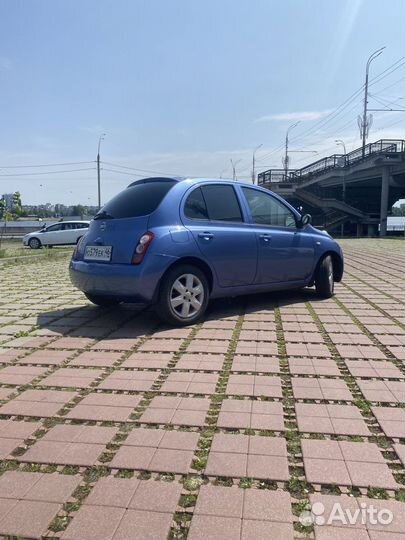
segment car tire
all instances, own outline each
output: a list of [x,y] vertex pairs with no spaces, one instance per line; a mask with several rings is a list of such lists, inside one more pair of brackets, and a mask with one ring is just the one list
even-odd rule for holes
[[89,300],[94,304],[101,307],[110,307],[116,305],[120,303],[119,300],[115,299],[116,298],[100,295],[96,295],[84,293],[88,300]]
[[333,264],[332,257],[329,255],[322,259],[317,270],[315,280],[315,286],[317,294],[320,298],[329,298],[333,296],[334,292],[334,285]]
[[158,315],[163,321],[175,326],[186,326],[197,322],[203,315],[206,309],[209,299],[209,285],[206,275],[198,267],[191,265],[179,265],[170,270],[164,277],[160,287],[159,299],[156,307],[156,311]]
[[41,248],[41,242],[38,238],[34,237],[29,240],[28,244],[31,249],[37,249]]

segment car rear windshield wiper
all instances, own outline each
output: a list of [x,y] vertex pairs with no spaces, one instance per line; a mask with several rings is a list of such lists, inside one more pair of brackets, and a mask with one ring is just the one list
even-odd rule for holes
[[102,211],[102,212],[97,213],[94,218],[94,220],[101,219],[114,219],[114,216],[113,216],[107,212],[106,211]]

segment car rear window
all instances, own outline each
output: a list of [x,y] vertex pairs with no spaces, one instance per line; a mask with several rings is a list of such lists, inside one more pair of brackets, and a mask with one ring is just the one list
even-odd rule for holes
[[167,180],[163,181],[143,182],[132,185],[112,198],[100,211],[95,217],[95,219],[126,218],[144,216],[152,213],[159,205],[167,193],[174,185],[176,181]]

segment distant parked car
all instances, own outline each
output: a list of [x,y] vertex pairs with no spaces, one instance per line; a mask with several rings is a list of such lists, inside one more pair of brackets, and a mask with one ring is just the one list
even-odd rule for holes
[[43,227],[41,230],[30,233],[23,237],[23,242],[24,246],[28,246],[33,249],[38,249],[43,246],[51,247],[55,245],[75,245],[87,231],[89,227],[89,221],[64,221]]
[[73,284],[85,293],[89,300],[102,307],[125,302],[156,304],[158,313],[164,320],[177,325],[191,324],[202,317],[210,298],[286,289],[293,289],[315,285],[319,296],[327,298],[333,295],[335,281],[340,281],[343,273],[343,256],[341,248],[328,234],[320,231],[310,225],[311,218],[308,214],[303,216],[279,196],[265,189],[252,185],[217,179],[150,178],[134,182],[108,202],[95,216],[86,235],[77,245],[70,264],[70,276]]

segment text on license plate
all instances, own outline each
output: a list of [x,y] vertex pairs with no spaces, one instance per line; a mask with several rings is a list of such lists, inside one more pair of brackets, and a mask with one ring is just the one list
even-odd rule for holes
[[84,259],[87,260],[110,261],[111,257],[112,250],[112,246],[86,246],[85,250]]

